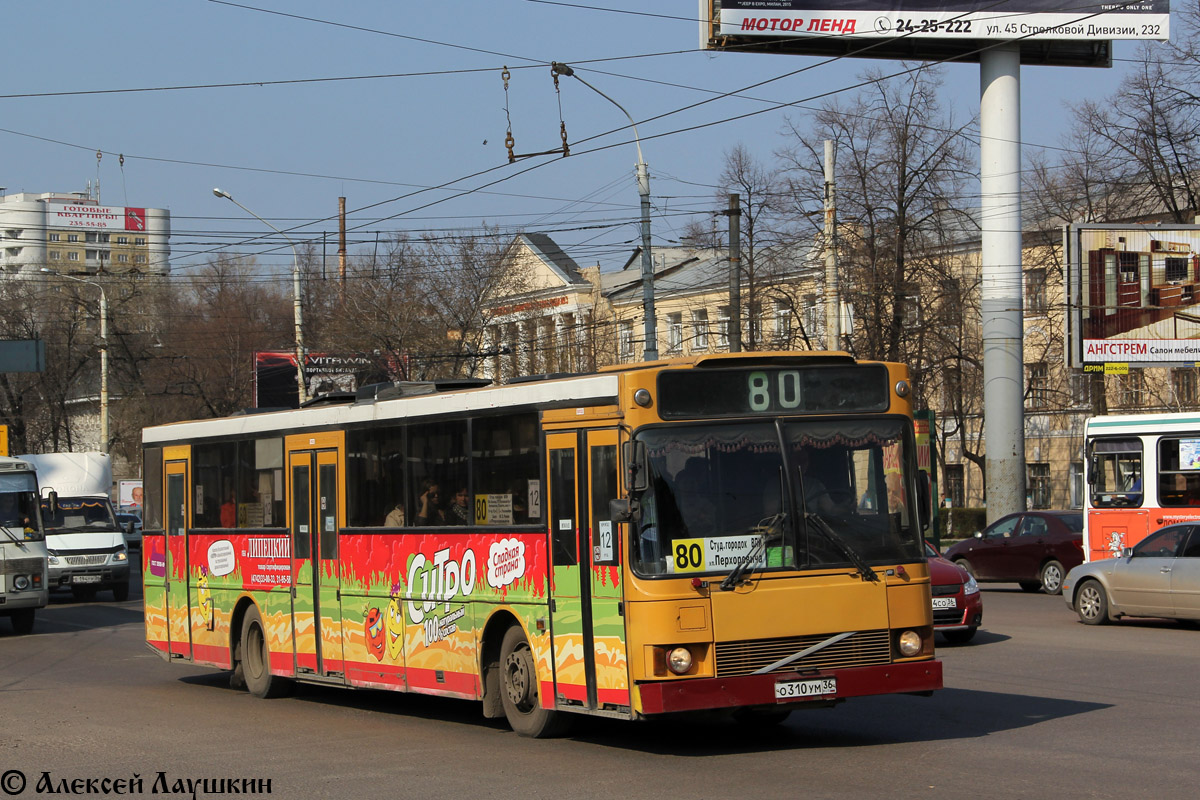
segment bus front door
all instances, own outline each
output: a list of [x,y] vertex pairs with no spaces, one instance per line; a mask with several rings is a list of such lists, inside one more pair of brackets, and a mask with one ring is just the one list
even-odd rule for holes
[[188,518],[187,461],[168,461],[165,466],[166,517],[165,521],[165,573],[166,577],[168,650],[171,657],[186,658],[191,657],[188,539],[186,531]]
[[628,710],[629,697],[621,606],[620,565],[622,556],[615,527],[609,517],[608,502],[617,496],[617,431],[610,429],[547,433],[552,582],[551,615],[556,706],[593,709]]
[[293,573],[292,610],[296,673],[340,678],[344,675],[340,604],[340,574],[338,548],[339,513],[338,492],[338,452],[334,450],[308,450],[289,453]]

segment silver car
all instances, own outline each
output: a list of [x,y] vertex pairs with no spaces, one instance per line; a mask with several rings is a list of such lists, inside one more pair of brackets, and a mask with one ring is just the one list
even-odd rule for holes
[[1134,547],[1124,549],[1119,557],[1085,563],[1070,570],[1063,582],[1062,594],[1068,607],[1074,609],[1083,623],[1097,625],[1122,616],[1164,617],[1200,621],[1200,523],[1181,523],[1162,528],[1148,536]]

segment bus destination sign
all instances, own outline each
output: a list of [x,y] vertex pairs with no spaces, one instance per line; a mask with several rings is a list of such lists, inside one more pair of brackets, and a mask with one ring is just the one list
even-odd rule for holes
[[658,376],[659,413],[662,418],[694,418],[714,416],[772,415],[886,412],[889,406],[888,371],[883,365],[854,365],[846,366],[773,367],[751,369],[726,369],[666,370]]

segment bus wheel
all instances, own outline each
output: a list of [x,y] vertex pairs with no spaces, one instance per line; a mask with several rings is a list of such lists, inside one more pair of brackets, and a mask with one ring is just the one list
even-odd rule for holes
[[501,645],[500,668],[501,697],[506,717],[513,730],[520,735],[536,738],[549,738],[560,734],[566,729],[566,721],[562,713],[540,707],[536,670],[532,652],[520,626],[514,625],[506,631]]
[[1104,589],[1098,581],[1088,580],[1079,586],[1075,598],[1075,607],[1080,620],[1086,624],[1093,625],[1100,625],[1108,622],[1107,597]]
[[11,620],[14,631],[19,635],[26,635],[31,634],[34,626],[34,609],[28,608],[11,612]]
[[246,687],[249,692],[256,697],[267,698],[282,696],[291,689],[291,681],[271,674],[269,667],[269,653],[265,631],[258,608],[250,606],[246,612],[243,623],[241,649],[242,660],[241,665]]
[[1061,595],[1064,572],[1062,564],[1056,560],[1051,560],[1044,565],[1041,572],[1041,587],[1044,592],[1049,595]]

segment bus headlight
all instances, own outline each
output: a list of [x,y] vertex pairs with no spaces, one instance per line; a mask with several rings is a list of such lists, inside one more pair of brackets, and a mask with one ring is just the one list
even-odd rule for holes
[[52,566],[59,566],[60,562],[57,556],[51,554],[48,558],[48,564]]
[[27,575],[16,575],[13,580],[13,588],[19,591],[27,591],[30,587],[30,581]]
[[922,649],[922,641],[921,637],[916,631],[907,630],[899,635],[897,642],[900,654],[906,657],[911,657],[919,654]]
[[692,655],[689,649],[685,647],[676,647],[668,653],[666,661],[668,669],[675,674],[680,675],[687,673],[691,668],[693,662]]
[[113,554],[113,562],[123,562],[127,561],[127,555],[125,551],[121,551]]

